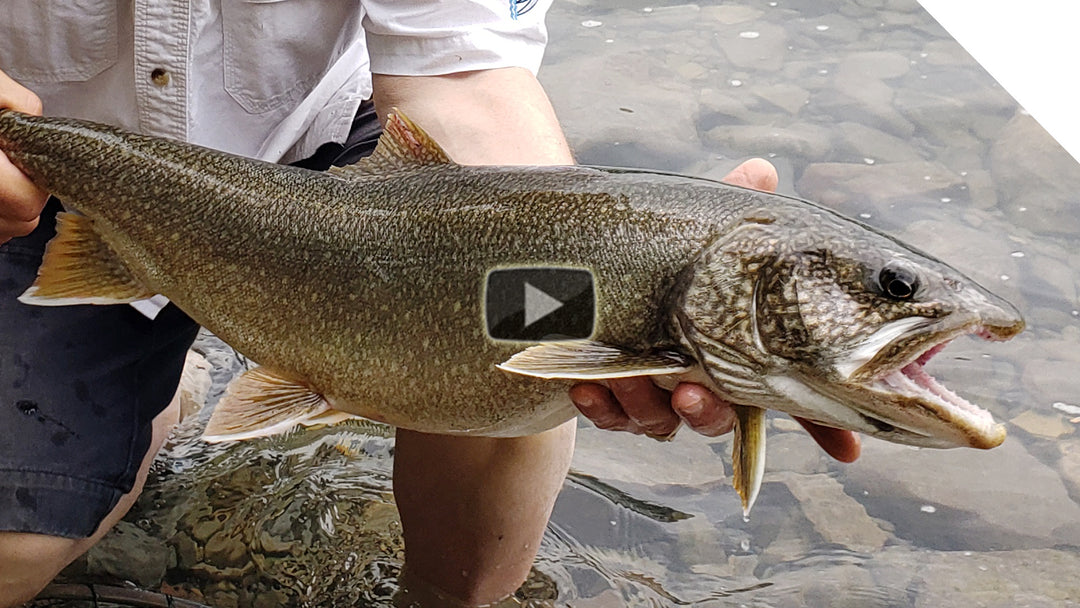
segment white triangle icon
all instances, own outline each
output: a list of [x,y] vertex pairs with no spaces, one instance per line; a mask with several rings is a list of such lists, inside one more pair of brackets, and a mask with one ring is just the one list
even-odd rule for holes
[[528,327],[543,318],[555,311],[564,306],[563,302],[551,296],[527,282],[524,285],[525,320],[524,327]]

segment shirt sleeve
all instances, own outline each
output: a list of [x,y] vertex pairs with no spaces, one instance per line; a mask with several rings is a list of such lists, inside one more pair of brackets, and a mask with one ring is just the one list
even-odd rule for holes
[[364,23],[373,73],[396,75],[438,75],[465,71],[506,67],[525,67],[534,73],[539,69],[547,39],[544,18],[552,0],[363,0],[366,11]]

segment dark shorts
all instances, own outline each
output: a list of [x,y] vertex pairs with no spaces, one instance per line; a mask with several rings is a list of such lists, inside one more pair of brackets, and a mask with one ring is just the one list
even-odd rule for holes
[[[43,307],[20,304],[16,298],[33,282],[46,244],[54,234],[59,201],[51,200],[33,234],[0,245],[0,530],[77,538],[90,536],[124,493],[130,492],[151,440],[153,419],[167,406],[176,389],[186,355],[199,327],[175,306],[169,305],[152,321],[128,305]],[[332,164],[348,164],[373,151],[379,131],[370,102],[361,106],[346,144],[324,144],[313,157],[297,164],[320,171]]]

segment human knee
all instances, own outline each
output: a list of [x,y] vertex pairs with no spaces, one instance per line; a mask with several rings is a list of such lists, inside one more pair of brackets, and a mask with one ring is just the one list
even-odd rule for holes
[[81,541],[77,540],[34,534],[7,532],[0,532],[0,608],[8,608],[18,606],[32,599],[69,563],[80,554]]

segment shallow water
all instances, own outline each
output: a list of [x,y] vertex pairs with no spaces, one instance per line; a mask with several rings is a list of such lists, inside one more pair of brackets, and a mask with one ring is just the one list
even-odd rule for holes
[[[730,483],[729,439],[705,439],[684,431],[671,445],[582,427],[573,472],[560,496],[531,579],[521,595],[573,607],[644,606],[1077,606],[1080,598],[1080,469],[1080,247],[1080,168],[913,0],[785,1],[711,5],[559,0],[548,18],[552,41],[542,76],[580,163],[638,166],[719,178],[748,156],[767,156],[781,171],[781,191],[824,203],[940,256],[1021,308],[1030,327],[1007,345],[960,338],[928,366],[936,376],[1007,423],[1010,439],[991,452],[918,450],[867,439],[859,462],[847,466],[830,460],[795,425],[781,416],[770,422],[768,472],[751,520],[745,523]],[[383,426],[355,425],[230,446],[207,446],[196,439],[202,414],[187,421],[160,460],[142,501],[113,535],[67,573],[75,580],[119,578],[216,606],[385,604],[394,590],[401,557],[400,532],[390,493],[392,442]],[[210,361],[216,391],[244,363],[206,337],[198,345]]]

